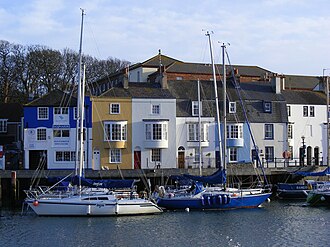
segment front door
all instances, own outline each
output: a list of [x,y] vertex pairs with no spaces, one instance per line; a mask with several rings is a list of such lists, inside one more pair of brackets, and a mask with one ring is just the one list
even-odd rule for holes
[[93,169],[96,170],[100,170],[100,150],[96,149],[94,149],[93,154]]
[[178,168],[180,169],[184,169],[185,167],[185,152],[180,152],[179,150],[178,155]]
[[45,150],[32,150],[30,151],[29,152],[29,169],[31,170],[35,170],[38,168],[45,169],[46,171],[47,167],[47,151]]
[[141,151],[134,151],[134,169],[141,169]]

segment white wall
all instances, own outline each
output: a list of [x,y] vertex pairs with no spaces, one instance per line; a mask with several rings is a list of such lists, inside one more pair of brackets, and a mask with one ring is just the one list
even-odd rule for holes
[[289,141],[291,146],[293,146],[294,157],[297,158],[299,157],[299,149],[302,145],[302,136],[306,137],[305,138],[305,143],[306,147],[311,146],[314,150],[314,147],[319,147],[319,151],[322,152],[323,158],[327,157],[326,142],[326,126],[324,125],[326,122],[326,105],[309,105],[308,106],[314,106],[315,112],[315,117],[303,117],[303,106],[307,106],[307,105],[289,104],[288,105],[291,109],[291,116],[288,117],[289,122],[293,124],[293,139]]
[[[151,149],[145,148],[145,122],[143,122],[143,119],[168,119],[168,148],[161,149],[161,168],[176,168],[176,135],[175,131],[176,127],[176,99],[132,99],[132,131],[133,135],[132,140],[132,153],[137,146],[141,149],[141,169],[150,168],[154,168],[155,164],[151,163]],[[151,114],[151,108],[152,104],[160,104],[160,115],[155,115]],[[134,162],[134,155],[132,158],[132,169]]]

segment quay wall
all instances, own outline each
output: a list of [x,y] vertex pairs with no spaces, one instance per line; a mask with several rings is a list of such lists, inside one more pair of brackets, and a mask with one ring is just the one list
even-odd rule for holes
[[[25,198],[24,190],[29,188],[33,180],[38,181],[40,185],[45,184],[47,177],[64,177],[74,173],[72,170],[46,170],[39,172],[36,177],[36,170],[0,170],[0,207],[2,203],[19,206]],[[173,185],[173,181],[168,178],[172,175],[180,175],[184,174],[199,175],[199,169],[189,168],[191,169],[157,169],[127,170],[102,170],[98,171],[90,170],[85,170],[85,177],[95,179],[138,179],[141,181],[137,183],[139,192],[144,189],[144,182],[147,178],[149,180],[153,189],[155,185]],[[229,165],[227,168],[227,180],[232,181],[237,178],[248,183],[253,183],[257,173],[262,174],[262,170],[259,168],[254,168],[253,166]],[[294,182],[294,176],[290,176],[291,173],[297,170],[297,167],[287,167],[285,168],[265,168],[264,172],[267,178],[269,184],[276,184],[279,182]],[[300,170],[313,171],[319,171],[324,169],[324,167],[319,167],[311,166],[300,168]],[[206,168],[202,170],[202,175],[210,175],[216,171],[216,168]]]

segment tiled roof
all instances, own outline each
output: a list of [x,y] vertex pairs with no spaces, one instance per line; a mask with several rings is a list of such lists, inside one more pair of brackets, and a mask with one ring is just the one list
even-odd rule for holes
[[[195,63],[190,63],[176,62],[172,64],[167,68],[166,67],[166,72],[171,73],[181,73],[202,74],[208,74],[212,75],[212,73],[213,73],[211,64]],[[265,75],[266,73],[271,74],[272,72],[268,70],[261,68],[257,66],[233,65],[231,66],[227,65],[226,68],[227,71],[231,71],[232,69],[236,69],[239,75],[250,76],[256,76],[261,77]],[[223,66],[219,64],[215,65],[217,73],[217,74],[222,73],[222,68]]]
[[[247,117],[250,122],[287,122],[286,104],[283,96],[274,94],[270,85],[265,86],[261,83],[256,85],[252,83],[246,83],[248,84],[242,83],[241,86],[248,90],[248,92],[240,90],[240,92],[243,99],[243,103],[247,112]],[[191,116],[192,110],[192,101],[197,101],[197,81],[169,81],[169,89],[173,95],[177,98],[177,117],[184,117]],[[216,116],[214,86],[212,81],[201,81],[201,95],[203,112],[203,116]],[[229,80],[227,83],[227,95],[230,101],[236,102],[237,109],[236,114],[227,114],[228,122],[245,122],[246,120],[238,93]],[[220,114],[222,116],[223,106],[222,108],[223,95],[221,81],[218,85],[218,95]],[[264,101],[272,101],[272,112],[270,113],[265,112],[263,106]]]
[[170,98],[174,98],[174,97],[170,92],[168,89],[162,89],[158,83],[129,83],[129,84],[128,88],[116,87],[114,87],[110,89],[101,95],[100,97],[121,97],[140,98],[157,98],[161,99]]
[[304,89],[313,90],[321,81],[322,83],[322,77],[313,76],[309,76],[291,75],[285,75],[285,88],[290,89]]
[[0,104],[0,119],[8,119],[8,122],[19,122],[21,121],[21,117],[23,117],[23,108],[21,104],[17,103],[4,103]]
[[36,99],[25,105],[26,106],[64,106],[68,107],[69,106],[74,107],[72,106],[77,106],[77,98],[75,97],[70,93],[66,93],[60,90],[56,89],[41,97]]
[[321,92],[312,91],[300,90],[286,90],[282,92],[282,94],[288,104],[302,104],[321,105],[326,105],[326,94],[325,94]]

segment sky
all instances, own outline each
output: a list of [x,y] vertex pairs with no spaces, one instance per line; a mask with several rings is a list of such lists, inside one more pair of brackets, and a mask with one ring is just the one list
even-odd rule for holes
[[5,40],[15,44],[28,45],[43,45],[53,49],[60,50],[68,48],[78,51],[79,47],[81,16],[81,8],[85,9],[83,45],[83,53],[93,56],[99,59],[116,58],[134,63],[142,62],[158,54],[159,48],[164,55],[186,62],[210,63],[210,54],[205,30],[212,32],[211,36],[216,64],[221,62],[221,43],[226,43],[231,64],[258,66],[280,74],[301,75],[330,75],[330,1],[326,0],[190,0],[167,0],[163,1],[147,0],[0,0],[0,40]]

